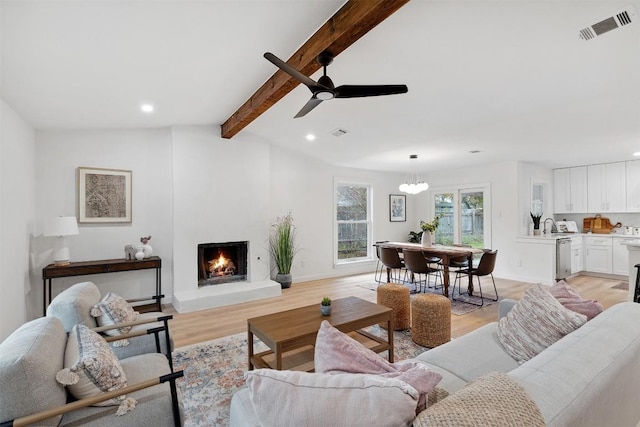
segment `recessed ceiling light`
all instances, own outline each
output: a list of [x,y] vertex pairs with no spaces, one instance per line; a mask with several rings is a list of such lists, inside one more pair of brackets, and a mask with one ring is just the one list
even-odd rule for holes
[[154,111],[154,106],[150,104],[142,104],[141,106],[141,110],[146,113],[150,113]]
[[316,136],[312,134],[308,134],[307,133],[306,138],[308,141],[312,141],[316,139]]
[[640,156],[640,152],[635,152],[634,151],[633,156]]

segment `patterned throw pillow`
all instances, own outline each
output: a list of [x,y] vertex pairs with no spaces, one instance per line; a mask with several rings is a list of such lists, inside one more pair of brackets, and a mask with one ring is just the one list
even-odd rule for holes
[[564,336],[570,333],[584,324],[587,320],[586,316],[567,309],[538,283],[529,288],[515,306],[498,322],[497,333],[498,339],[508,353],[521,364],[535,356]]
[[[91,315],[95,317],[99,326],[108,326],[132,321],[136,320],[138,314],[125,299],[116,294],[109,292],[95,305],[91,311]],[[124,328],[113,329],[105,331],[106,335],[115,336],[128,333],[132,327],[122,327]]]
[[[68,387],[69,392],[77,399],[89,397],[108,391],[118,390],[127,386],[127,380],[124,371],[112,349],[100,335],[84,325],[75,325],[70,333],[65,351],[64,368],[55,375],[58,382]],[[124,396],[123,396],[97,404],[94,406],[105,406],[120,405],[118,412],[119,416],[135,407],[135,400]]]

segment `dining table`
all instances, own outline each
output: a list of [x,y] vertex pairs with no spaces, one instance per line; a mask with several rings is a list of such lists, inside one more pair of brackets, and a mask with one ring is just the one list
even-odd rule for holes
[[[483,253],[483,249],[461,246],[450,246],[435,244],[428,246],[423,246],[419,243],[399,242],[387,241],[374,244],[379,247],[393,248],[401,252],[406,249],[415,250],[421,250],[426,256],[436,256],[442,260],[443,272],[443,295],[449,297],[448,289],[450,284],[449,272],[450,260],[462,256],[466,256],[468,261],[468,265],[472,266],[474,255]],[[469,281],[468,288],[469,296],[473,294],[473,275],[469,275]],[[387,283],[390,283],[390,269],[387,267]]]

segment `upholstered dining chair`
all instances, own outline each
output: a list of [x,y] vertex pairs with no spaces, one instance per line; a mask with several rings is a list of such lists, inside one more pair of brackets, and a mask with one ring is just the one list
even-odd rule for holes
[[375,244],[377,260],[375,273],[374,276],[374,280],[378,283],[383,283],[382,276],[382,275],[384,268],[380,258],[380,249],[379,244],[385,243],[389,241],[376,241]]
[[[380,247],[380,260],[387,271],[388,275],[388,282],[394,281],[398,283],[404,283],[406,280],[406,270],[404,261],[400,257],[398,251],[394,248]],[[404,275],[402,275],[404,271]]]
[[497,250],[484,249],[484,250],[477,267],[470,266],[463,268],[456,272],[456,277],[451,295],[453,300],[459,300],[454,297],[456,284],[458,287],[458,291],[459,295],[463,295],[468,292],[461,292],[462,275],[472,276],[471,277],[473,281],[473,276],[478,277],[478,289],[480,293],[480,304],[469,301],[465,301],[465,302],[483,307],[485,298],[483,295],[480,277],[485,276],[490,276],[493,284],[495,295],[495,299],[490,299],[497,302],[499,298],[493,275],[497,254]]
[[[404,255],[404,261],[407,271],[412,272],[412,278],[416,286],[420,286],[419,292],[423,290],[422,286],[429,287],[429,276],[434,275],[435,277],[434,282],[434,286],[436,286],[439,278],[442,286],[442,278],[440,274],[440,269],[431,266],[431,260],[423,254],[422,250],[412,250],[406,249],[403,251]],[[421,278],[424,273],[425,277],[423,282]],[[416,282],[415,278],[416,274],[418,278]]]

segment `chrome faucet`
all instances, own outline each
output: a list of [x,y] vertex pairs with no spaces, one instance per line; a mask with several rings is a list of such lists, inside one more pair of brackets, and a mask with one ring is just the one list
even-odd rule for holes
[[552,233],[554,232],[554,229],[557,233],[557,227],[554,219],[550,217],[549,217],[544,220],[543,232],[546,236],[547,232],[547,221],[550,220],[551,220],[552,224],[552,226],[549,232]]

